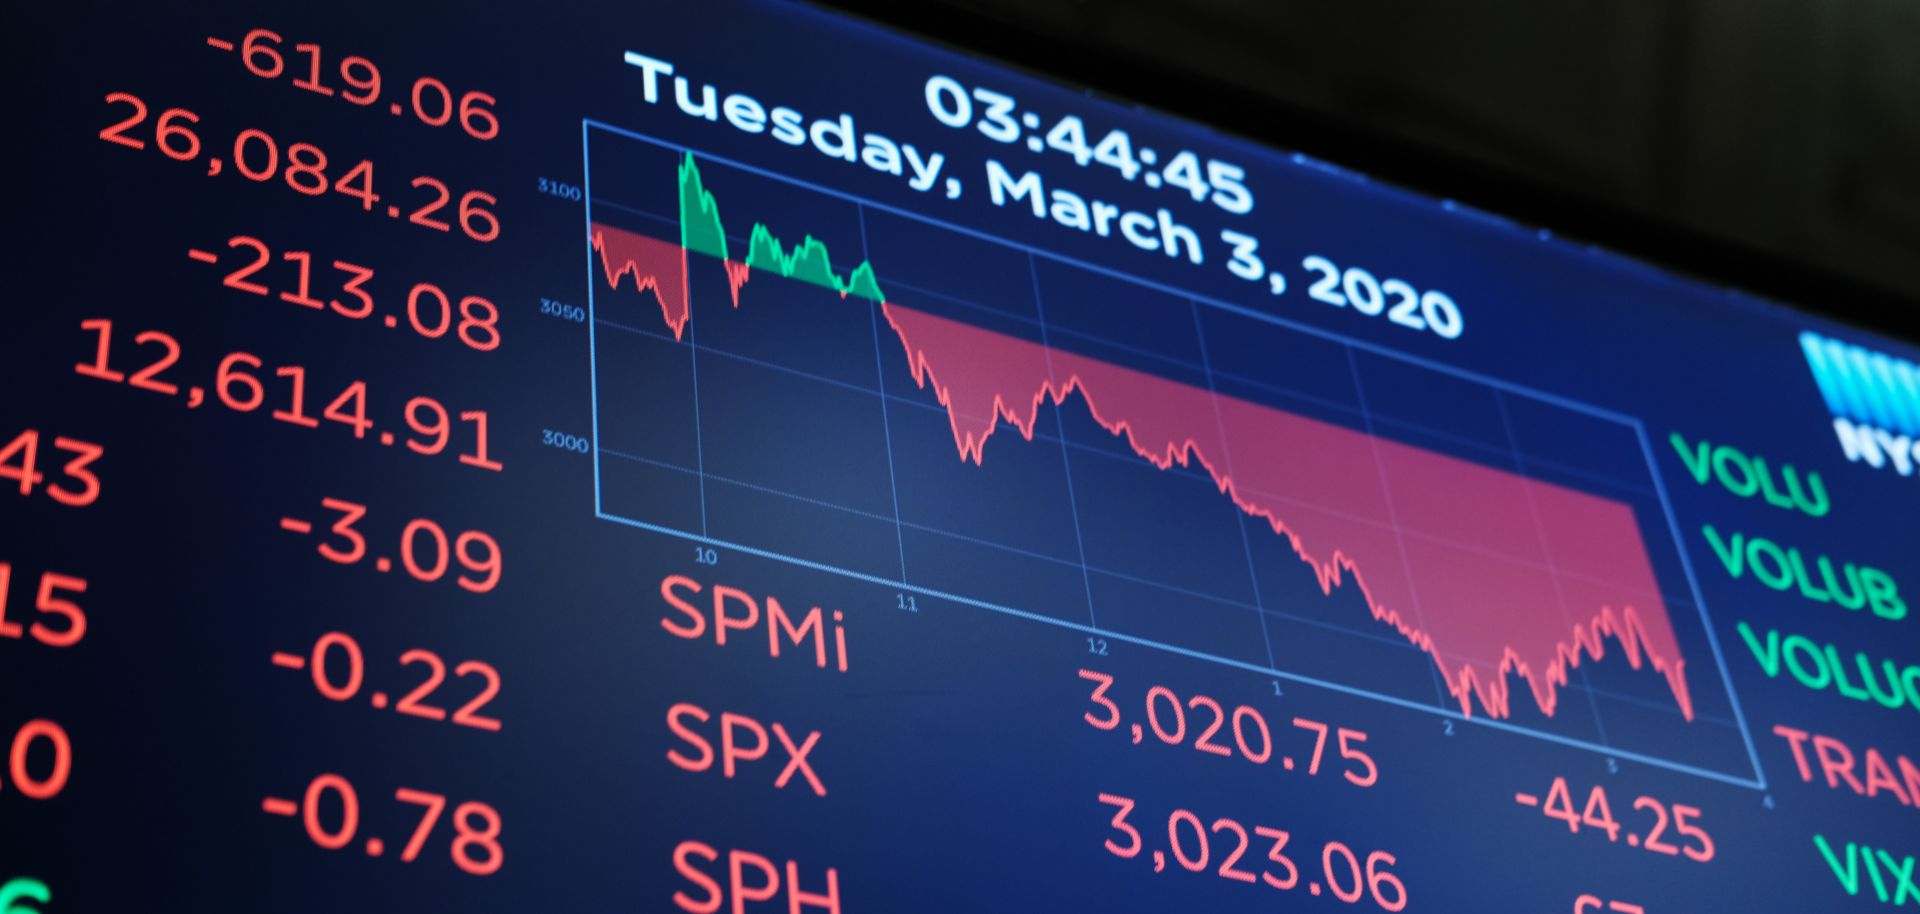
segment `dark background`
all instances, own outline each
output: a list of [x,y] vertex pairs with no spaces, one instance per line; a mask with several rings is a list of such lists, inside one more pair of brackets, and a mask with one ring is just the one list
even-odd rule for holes
[[[832,4],[945,40],[995,51],[1013,61],[1516,218],[1729,285],[1736,285],[1911,338],[1920,324],[1920,58],[1920,5],[1895,0],[1831,3],[1814,0],[1677,0],[1673,2],[1263,2],[1259,0],[945,0],[911,4],[845,0]],[[1426,152],[1407,156],[1409,141]]]
[[[0,794],[0,866],[48,880],[63,912],[194,906],[210,910],[660,910],[677,887],[669,851],[685,838],[846,868],[847,910],[1219,910],[1237,906],[1362,910],[1244,893],[1227,879],[1153,875],[1100,849],[1109,829],[1092,791],[1137,792],[1143,824],[1178,804],[1297,828],[1301,845],[1334,839],[1395,852],[1422,908],[1540,913],[1591,887],[1666,910],[1828,910],[1840,890],[1810,844],[1811,833],[1910,852],[1911,810],[1800,781],[1779,738],[1760,737],[1770,795],[1563,748],[1485,726],[1460,726],[1344,693],[1302,687],[1271,698],[1268,676],[1127,644],[1092,659],[1083,635],[933,599],[899,613],[896,588],[811,570],[721,543],[718,567],[698,563],[694,540],[596,520],[589,460],[541,444],[540,431],[590,429],[593,351],[581,327],[540,314],[541,297],[583,302],[592,283],[578,205],[534,192],[534,177],[581,178],[580,117],[643,128],[795,177],[914,207],[902,186],[643,103],[622,49],[668,49],[687,70],[816,110],[847,103],[872,129],[903,130],[974,165],[1000,148],[930,120],[917,85],[935,63],[972,82],[1007,83],[1050,112],[1082,108],[1071,95],[780,3],[604,3],[589,9],[461,2],[262,10],[237,0],[198,8],[33,6],[8,33],[22,98],[16,294],[0,351],[0,440],[29,428],[104,444],[102,503],[81,511],[0,490],[0,554],[24,575],[48,569],[88,578],[89,635],[68,653],[24,644],[0,657],[0,734],[35,716],[62,722],[76,746],[72,785],[51,802]],[[1285,164],[1266,178],[1344,218],[1276,220],[1275,251],[1339,250],[1435,276],[1475,310],[1462,342],[1420,339],[1333,309],[1290,311],[1299,324],[1513,379],[1643,417],[1753,727],[1801,725],[1912,757],[1915,731],[1907,716],[1767,677],[1732,639],[1736,620],[1900,655],[1906,630],[1725,577],[1696,533],[1705,521],[1911,576],[1911,479],[1842,462],[1795,338],[1809,321],[1383,193],[1362,193]],[[1626,195],[1594,185],[1587,210],[1536,182],[1300,107],[1128,67],[1121,52],[1080,79],[1441,194],[1693,268],[1726,267],[1710,241],[1675,242],[1610,208]],[[224,352],[311,367],[309,410],[353,379],[367,380],[382,429],[412,394],[493,411],[499,475],[238,412],[78,376],[90,316],[116,320],[120,365],[134,331],[177,333],[186,352],[170,379],[206,386]],[[347,198],[317,200],[97,140],[116,90],[199,111],[212,150],[246,126],[379,160],[382,192],[399,195],[413,173],[500,192],[506,236],[491,248],[365,213]],[[1133,716],[1149,683],[1369,730],[1384,782],[1372,793],[1127,743],[1081,723],[1087,692],[1073,670],[1094,662],[1120,680]],[[378,265],[388,313],[416,278],[484,292],[502,304],[505,349],[483,354],[221,288],[217,270],[183,256],[236,233]],[[508,135],[489,146],[256,78],[203,40],[261,25],[380,61],[401,88],[417,73],[498,92]],[[298,822],[261,813],[263,796],[296,796],[321,771],[349,777],[364,801],[361,837],[405,836],[413,810],[390,801],[399,786],[495,804],[507,823],[509,864],[493,878],[468,877],[450,864],[448,823],[416,863],[315,847]],[[671,573],[848,611],[860,660],[847,677],[664,634],[658,583]],[[495,664],[504,676],[497,735],[321,699],[310,680],[267,662],[334,629],[353,635],[368,652],[368,688],[398,692],[417,681],[395,658],[414,647]],[[484,596],[328,563],[278,518],[323,520],[321,497],[365,501],[369,539],[390,552],[409,517],[495,533],[509,559],[501,588]],[[662,709],[682,700],[830,733],[818,759],[834,798],[673,769]],[[1557,778],[1709,809],[1721,856],[1709,869],[1578,835],[1510,801]],[[1825,474],[1837,509],[1815,524],[1692,482],[1663,436],[1676,430]],[[1730,268],[1715,277],[1823,308],[1872,297],[1751,248],[1745,262],[1811,283],[1803,296]],[[1020,224],[977,198],[932,212],[1047,245],[1094,244],[1047,223]],[[1297,37],[1221,24],[1238,39],[1350,50],[1393,27],[1364,16]],[[931,9],[940,35],[1019,59],[1021,31]],[[1482,77],[1514,91],[1548,85],[1583,58],[1543,51]],[[1195,126],[1137,118],[1085,104],[1159,144],[1226,148]],[[728,212],[823,231],[816,206],[783,211],[729,187]],[[1446,385],[1401,384],[1441,424],[1467,421]],[[1484,142],[1505,135],[1463,115],[1427,120]],[[803,358],[844,339],[764,336]],[[829,482],[852,462],[837,449],[803,467]],[[1437,58],[1451,64],[1508,40],[1492,32]],[[1204,41],[1141,21],[1133,27],[1172,48]],[[1398,80],[1439,97],[1440,78],[1411,67]],[[1070,47],[1036,42],[1063,71],[1084,59]],[[1150,308],[1110,313],[1110,327],[1147,326]],[[1391,214],[1425,244],[1380,231]],[[1617,73],[1670,84],[1624,59]],[[754,298],[744,322],[778,313]],[[1535,125],[1522,105],[1504,123]]]

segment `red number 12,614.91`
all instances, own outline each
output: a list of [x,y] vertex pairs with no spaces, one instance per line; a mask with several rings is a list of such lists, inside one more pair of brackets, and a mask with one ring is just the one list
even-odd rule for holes
[[[127,349],[149,350],[150,362],[130,373],[114,368],[114,323],[107,319],[88,319],[80,322],[82,332],[94,334],[92,360],[75,363],[77,374],[181,399],[187,409],[196,409],[208,402],[208,386],[218,402],[234,412],[253,413],[265,405],[276,405],[269,416],[283,423],[318,430],[324,420],[351,429],[354,438],[390,447],[400,444],[413,453],[429,456],[443,454],[456,440],[452,413],[433,397],[417,396],[408,399],[400,415],[413,434],[403,441],[395,432],[380,428],[369,407],[369,385],[360,379],[349,382],[335,395],[318,395],[309,404],[307,368],[295,364],[272,368],[273,385],[281,390],[270,393],[264,375],[268,367],[262,359],[249,352],[231,352],[221,358],[207,386],[190,384],[185,390],[169,375],[184,353],[174,335],[152,329],[133,335],[133,347],[119,347],[120,365],[130,368]],[[497,472],[504,466],[489,456],[488,413],[483,410],[462,410],[457,413],[459,422],[471,428],[457,437],[468,439],[468,446],[458,451],[458,463]],[[327,402],[316,417],[309,410],[324,398]]]
[[[300,816],[310,841],[326,850],[341,850],[354,842],[360,831],[361,802],[354,786],[341,775],[326,773],[311,780],[299,801],[276,797],[264,798],[261,811],[278,816]],[[499,871],[504,862],[504,850],[500,842],[502,816],[488,803],[471,801],[456,805],[451,818],[455,834],[448,849],[452,862],[464,872],[482,877]],[[420,807],[420,816],[397,857],[406,864],[417,860],[431,839],[448,801],[446,796],[409,788],[399,788],[393,794],[396,803]],[[388,852],[388,840],[370,836],[361,846],[369,857],[381,857]]]

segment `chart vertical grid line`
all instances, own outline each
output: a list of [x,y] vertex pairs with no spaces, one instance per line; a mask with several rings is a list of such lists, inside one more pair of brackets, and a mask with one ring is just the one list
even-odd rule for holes
[[[1197,303],[1190,298],[1186,301],[1193,320],[1198,351],[1201,357],[1202,371],[1212,403],[1216,427],[1221,434],[1223,457],[1229,478],[1236,478],[1233,461],[1231,443],[1228,439],[1225,423],[1220,413],[1216,382],[1212,371],[1209,345]],[[1237,506],[1229,505],[1234,514],[1247,566],[1249,583],[1260,627],[1263,645],[1270,667],[1277,667],[1265,604],[1261,596],[1258,575],[1247,525],[1247,514]]]
[[[876,381],[884,441],[886,445],[889,488],[891,494],[901,583],[908,582],[908,566],[904,546],[904,538],[897,479],[897,471],[891,432],[888,398],[885,381],[885,363],[879,327],[881,302],[868,302],[868,310],[874,345]],[[856,204],[856,214],[860,233],[862,261],[870,262],[865,211],[864,204]]]
[[709,534],[706,488],[706,473],[704,463],[704,446],[701,425],[702,404],[699,392],[699,370],[696,320],[689,318],[686,323],[684,344],[688,352],[691,367],[694,433],[702,535]]
[[[1547,539],[1535,496],[1530,483],[1521,486],[1526,499],[1536,538],[1548,563],[1555,599],[1565,625],[1570,627],[1574,624],[1567,602],[1553,551]],[[1495,390],[1492,394],[1515,465],[1524,477],[1528,471],[1525,457],[1521,451],[1506,400],[1506,393]],[[1576,666],[1583,692],[1601,744],[1610,745],[1605,727],[1591,683],[1591,678],[1585,666]]]
[[[1394,528],[1394,535],[1404,572],[1410,579],[1413,574],[1392,491],[1380,453],[1373,414],[1369,406],[1355,351],[1349,346],[1343,349],[1373,454],[1377,476],[1383,495],[1389,523]],[[1448,702],[1447,685],[1441,681],[1439,663],[1428,663],[1438,702],[1444,704]],[[1421,630],[1430,631],[1424,617],[1418,590],[1409,591],[1410,607]]]
[[[1086,555],[1071,466],[1071,459],[1067,444],[1062,413],[1064,405],[1057,401],[1052,410],[1055,418],[1056,432],[1059,438],[1063,469],[1076,545],[1088,607],[1089,623],[1097,628],[1098,624]],[[1054,383],[1050,341],[1048,336],[1044,304],[1040,287],[1036,263],[1030,251],[1026,257],[1038,322],[1042,351],[1046,354],[1048,383]]]

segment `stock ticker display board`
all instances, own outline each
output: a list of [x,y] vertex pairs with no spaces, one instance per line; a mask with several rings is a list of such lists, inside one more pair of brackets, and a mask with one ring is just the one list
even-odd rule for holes
[[36,10],[10,249],[16,291],[0,346],[0,878],[0,910],[913,912],[1380,911],[1662,914],[1897,910],[1920,905],[1920,639],[1915,636],[1920,377],[1915,348],[1171,117],[1139,110],[813,7],[734,1],[570,9],[532,5]]

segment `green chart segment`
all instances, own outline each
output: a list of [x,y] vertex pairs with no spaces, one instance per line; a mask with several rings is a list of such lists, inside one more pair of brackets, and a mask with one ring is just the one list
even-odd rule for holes
[[[752,270],[766,270],[785,277],[832,289],[845,296],[854,296],[880,302],[886,301],[870,262],[863,261],[843,279],[834,271],[826,244],[808,234],[790,253],[765,224],[755,223],[751,231],[745,265]],[[684,249],[732,262],[727,239],[713,194],[705,189],[698,167],[691,153],[686,153],[678,170],[681,243]]]

